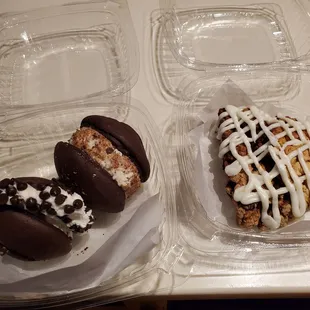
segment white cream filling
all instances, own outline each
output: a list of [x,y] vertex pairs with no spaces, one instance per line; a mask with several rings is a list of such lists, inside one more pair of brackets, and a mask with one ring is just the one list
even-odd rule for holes
[[[134,175],[132,171],[129,171],[129,169],[125,169],[124,167],[112,168],[113,166],[112,162],[107,158],[103,160],[98,159],[97,157],[96,160],[112,177],[114,181],[115,180],[120,187],[123,186],[125,187],[130,185],[131,181],[131,179]],[[115,151],[119,152],[118,150]]]
[[112,169],[112,178],[117,182],[119,186],[125,186],[129,184],[130,184],[130,179],[132,178],[133,174],[132,172],[128,172],[126,173],[125,171],[118,169]]
[[[116,168],[113,168],[113,162],[107,157],[103,160],[97,157],[93,158],[101,165],[101,167],[105,169],[117,183],[119,187],[125,187],[130,185],[131,181],[131,179],[134,175],[132,171],[121,166]],[[88,144],[88,146],[90,149],[97,144],[98,139],[89,139]],[[114,148],[113,153],[114,153],[120,156],[124,156],[123,155],[118,149]]]
[[98,142],[98,140],[96,139],[90,139],[88,142],[88,148],[91,149],[96,146],[96,145]]
[[[91,157],[98,162],[102,168],[104,168],[111,176],[116,183],[121,187],[125,187],[130,186],[131,182],[131,178],[135,175],[134,174],[130,169],[126,169],[122,167],[113,168],[113,164],[111,160],[108,158],[103,159],[93,156]],[[98,139],[94,138],[92,138],[87,141],[87,148],[90,150],[98,144]],[[115,147],[112,153],[114,153],[120,156],[125,156],[117,149]],[[73,144],[72,138],[68,143]]]
[[[92,216],[92,211],[90,210],[86,212],[86,207],[84,202],[82,208],[76,210],[71,214],[66,214],[64,210],[64,205],[73,205],[73,202],[77,199],[83,201],[82,197],[78,193],[69,194],[59,186],[55,185],[60,188],[62,194],[67,197],[63,204],[59,205],[56,205],[54,196],[49,196],[51,197],[45,200],[50,203],[51,203],[51,207],[56,211],[56,216],[49,215],[45,210],[40,212],[48,217],[56,218],[66,216],[71,219],[71,222],[66,224],[69,228],[75,225],[82,228],[86,228],[87,224],[91,224],[93,223],[90,219],[91,214]],[[38,204],[39,205],[44,201],[39,197],[40,191],[31,186],[32,185],[27,184],[27,189],[20,191],[16,189],[16,183],[13,184],[17,191],[17,193],[15,194],[26,201],[28,198],[35,198]],[[44,191],[50,193],[51,187],[48,185]],[[10,198],[6,205],[11,205]],[[0,190],[0,193],[6,191],[4,190]]]

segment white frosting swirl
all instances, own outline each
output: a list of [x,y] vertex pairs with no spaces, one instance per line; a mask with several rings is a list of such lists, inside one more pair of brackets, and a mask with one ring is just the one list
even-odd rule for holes
[[[76,199],[83,201],[82,197],[76,193],[70,194],[55,184],[61,191],[62,195],[66,196],[65,200],[62,204],[58,205],[55,202],[55,197],[51,196],[45,200],[51,204],[51,208],[55,210],[56,214],[55,216],[48,214],[45,209],[39,212],[43,214],[48,218],[55,218],[50,220],[53,225],[58,227],[57,223],[61,217],[66,216],[71,219],[71,223],[66,223],[66,225],[69,229],[75,225],[80,228],[85,229],[89,223],[91,226],[93,223],[92,211],[90,210],[86,211],[86,207],[84,203],[80,209],[75,209],[73,213],[69,214],[65,213],[64,209],[65,205],[73,205],[73,203]],[[27,188],[24,190],[18,190],[16,182],[12,185],[16,188],[16,195],[25,201],[29,198],[35,198],[39,206],[43,201],[40,197],[40,191],[36,189],[27,183]],[[47,186],[44,192],[50,193],[52,186]],[[12,205],[9,198],[6,205]],[[5,189],[0,189],[0,194],[5,192]],[[27,210],[25,205],[25,210]]]

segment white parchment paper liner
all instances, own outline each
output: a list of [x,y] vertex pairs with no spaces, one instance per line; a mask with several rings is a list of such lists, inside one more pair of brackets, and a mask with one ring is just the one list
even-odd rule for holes
[[56,292],[61,293],[94,287],[98,285],[103,281],[111,277],[132,263],[140,256],[151,249],[157,243],[159,238],[158,227],[161,221],[163,209],[160,204],[158,195],[153,195],[151,187],[147,182],[126,204],[124,211],[118,214],[102,214],[97,220],[93,228],[84,236],[74,244],[73,251],[65,257],[45,262],[25,262],[5,255],[0,262],[0,290],[2,294],[8,292],[26,292],[47,293]]
[[[209,219],[215,223],[220,227],[226,226],[226,228],[234,229],[239,231],[243,229],[237,227],[235,215],[235,208],[231,200],[226,193],[225,188],[228,178],[222,168],[222,160],[218,156],[220,141],[217,140],[215,134],[218,118],[218,110],[228,105],[241,106],[250,106],[254,104],[248,96],[235,84],[230,80],[223,85],[203,111],[200,116],[201,119],[204,123],[190,132],[189,136],[197,148],[197,155],[195,160],[194,183],[200,201]],[[284,228],[269,232],[270,233],[284,233],[303,232],[310,231],[310,211],[301,218]],[[284,108],[267,103],[260,106],[260,109],[272,116],[274,116],[279,113],[290,116],[296,116],[301,120],[307,118],[290,107]],[[252,232],[249,230],[243,230],[245,232]]]

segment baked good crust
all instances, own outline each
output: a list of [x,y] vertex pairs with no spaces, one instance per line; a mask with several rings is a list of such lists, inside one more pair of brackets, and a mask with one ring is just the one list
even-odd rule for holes
[[[226,186],[226,192],[231,198],[236,209],[236,221],[239,226],[245,228],[258,227],[262,229],[273,229],[286,226],[292,219],[297,218],[292,206],[292,193],[284,189],[291,185],[295,186],[296,176],[301,180],[303,201],[299,201],[305,205],[305,212],[309,207],[309,184],[307,180],[307,168],[310,169],[309,132],[307,125],[294,118],[281,116],[273,118],[252,107],[232,108],[228,107],[219,109],[218,138],[221,142],[220,155],[223,161],[223,169],[227,172],[227,168],[234,165],[236,161],[248,161],[247,169],[240,169],[237,174],[228,173],[228,182]],[[236,191],[249,187],[249,178],[262,178],[263,174],[269,175],[273,174],[274,178],[270,178],[271,183],[267,186],[265,181],[259,184],[263,191],[269,191],[268,211],[264,213],[261,197],[252,203],[244,203],[244,199],[236,199]],[[277,209],[280,213],[276,223],[270,224],[270,218],[274,218],[275,204],[270,194],[270,190],[275,192],[277,196]],[[258,165],[249,160],[254,153],[264,148],[268,151],[258,162]],[[288,158],[290,162],[285,165],[285,171],[279,172],[281,161],[271,155],[284,151],[279,156]],[[250,193],[259,196],[260,188],[254,187]],[[235,143],[235,156],[231,152],[233,141],[239,139],[239,143]],[[255,124],[255,128],[250,128],[249,123]],[[290,184],[283,182],[288,179]],[[278,173],[274,173],[278,169]]]

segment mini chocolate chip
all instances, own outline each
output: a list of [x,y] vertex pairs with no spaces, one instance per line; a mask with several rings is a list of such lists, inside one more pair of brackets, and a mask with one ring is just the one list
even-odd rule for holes
[[73,206],[75,209],[81,209],[83,206],[83,201],[79,199],[76,199],[75,201],[74,199]]
[[27,189],[28,186],[27,183],[21,182],[17,182],[17,185],[16,186],[19,191],[23,191]]
[[46,191],[41,191],[39,195],[39,196],[42,200],[46,200],[50,198],[50,193]]
[[2,245],[0,245],[0,256],[4,256],[8,251],[7,248]]
[[65,205],[64,207],[64,211],[66,214],[70,214],[74,213],[75,209],[72,205]]
[[60,194],[56,196],[55,201],[56,205],[58,205],[58,206],[63,204],[65,201],[67,197],[68,196],[62,195],[64,194]]
[[10,198],[11,205],[12,204],[14,206],[18,205],[19,201],[19,196],[16,195]]
[[26,207],[28,210],[33,212],[38,211],[38,209],[37,200],[34,198],[31,197],[27,199],[26,202]]
[[113,149],[109,147],[109,148],[106,149],[106,153],[109,154],[113,153],[114,150]]
[[25,201],[23,199],[19,198],[15,206],[21,209],[24,209],[25,205]]
[[5,205],[7,203],[8,199],[8,195],[5,193],[1,193],[0,196],[0,205]]
[[53,208],[49,208],[48,210],[47,208],[47,212],[49,215],[53,215],[53,216],[57,215],[57,213]]
[[50,193],[52,196],[56,196],[60,194],[61,194],[61,189],[57,186],[53,186],[50,191]]
[[6,187],[6,192],[8,196],[12,196],[16,195],[17,191],[17,189],[13,186],[12,185],[8,185],[7,189]]
[[68,216],[64,216],[61,218],[65,224],[71,223],[72,222],[71,218],[68,217]]
[[44,191],[46,189],[47,185],[43,184],[36,184],[36,187],[35,188],[40,191]]
[[0,181],[0,188],[4,189],[9,185],[11,184],[11,180],[7,178],[6,178]]
[[79,226],[75,225],[71,226],[70,228],[79,233],[84,233],[85,231],[85,229]]
[[40,206],[40,210],[42,211],[47,210],[50,208],[51,208],[52,204],[50,202],[44,201],[43,201]]

